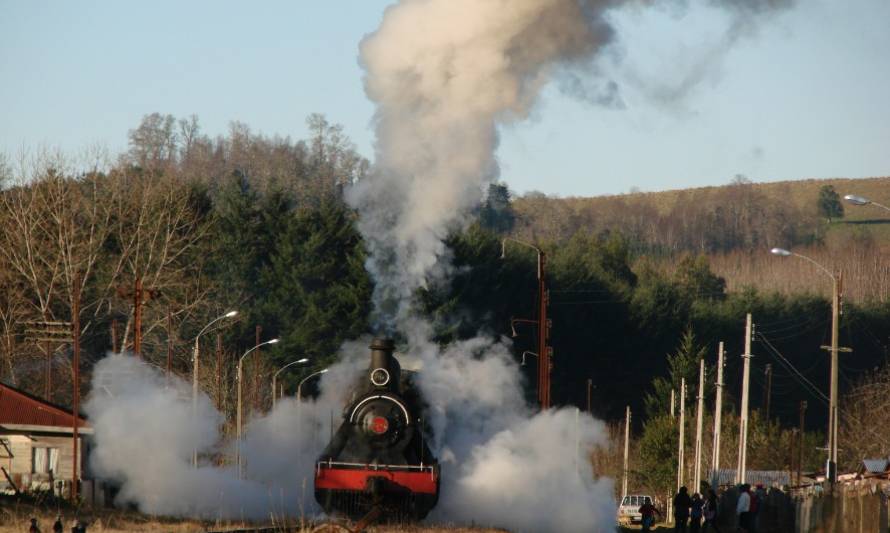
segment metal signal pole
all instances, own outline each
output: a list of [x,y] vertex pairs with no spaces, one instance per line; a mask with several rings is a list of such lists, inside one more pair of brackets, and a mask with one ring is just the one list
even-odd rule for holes
[[546,255],[541,249],[531,244],[509,237],[502,240],[502,250],[501,259],[505,258],[506,241],[510,241],[534,249],[537,253],[537,273],[538,285],[537,289],[538,313],[537,321],[521,319],[513,321],[518,322],[533,322],[537,323],[538,345],[538,399],[543,411],[551,406],[551,385],[552,359],[553,351],[548,345],[551,324],[547,316],[547,307],[549,303],[549,292],[546,288]]
[[717,373],[716,392],[714,418],[714,434],[712,454],[712,471],[718,472],[720,463],[720,438],[722,419],[722,402],[723,376],[724,346],[723,341],[720,341],[718,351]]
[[746,456],[747,442],[749,395],[750,369],[752,328],[753,329],[751,313],[746,314],[745,352],[742,356],[744,360],[741,408],[738,464],[736,478],[736,482],[739,484],[745,483],[746,477]]

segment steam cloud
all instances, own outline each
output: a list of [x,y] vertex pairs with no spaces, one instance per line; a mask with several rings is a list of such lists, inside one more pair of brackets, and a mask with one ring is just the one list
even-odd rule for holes
[[[610,11],[626,6],[649,6],[652,0],[405,0],[388,8],[379,29],[362,41],[360,58],[365,71],[365,93],[375,104],[376,155],[374,173],[351,189],[347,198],[360,212],[359,226],[371,254],[366,265],[376,280],[374,299],[378,327],[392,333],[410,314],[412,295],[417,288],[446,279],[449,271],[448,251],[442,241],[448,232],[468,224],[468,213],[478,204],[487,184],[499,176],[495,150],[498,144],[498,126],[527,118],[545,84],[556,77],[563,91],[609,107],[625,107],[615,81],[583,83],[578,73],[596,77],[595,60],[616,37],[608,17]],[[769,14],[792,7],[794,0],[703,0],[707,6],[723,10],[731,19],[723,42],[688,73],[678,86],[659,98],[676,98],[699,81],[725,49],[756,28]],[[689,0],[672,0],[671,4],[685,10]]]
[[[585,86],[577,75],[596,73],[590,64],[616,36],[608,20],[609,11],[625,5],[649,5],[651,0],[404,0],[388,8],[380,28],[360,45],[366,92],[376,104],[376,162],[373,174],[347,192],[348,201],[360,212],[358,223],[369,251],[367,267],[375,280],[375,321],[380,331],[405,335],[407,352],[423,365],[419,383],[430,406],[429,421],[434,430],[434,450],[442,465],[443,490],[433,519],[511,527],[515,531],[611,531],[615,515],[612,480],[594,477],[588,451],[605,440],[602,424],[569,408],[535,414],[524,402],[523,381],[507,341],[482,336],[442,348],[431,341],[431,327],[412,307],[416,289],[447,280],[450,270],[449,253],[443,241],[447,234],[468,224],[468,216],[499,172],[495,153],[500,125],[527,118],[545,84],[557,78],[564,90],[611,107],[624,107],[618,87],[611,79]],[[248,425],[242,451],[246,465],[246,478],[240,481],[230,462],[214,460],[232,456],[232,445],[217,432],[222,419],[206,396],[199,398],[197,419],[192,415],[189,386],[174,378],[169,384],[154,369],[133,358],[110,355],[96,366],[92,392],[86,406],[97,440],[90,462],[97,474],[121,483],[119,498],[152,513],[217,518],[268,518],[271,513],[318,513],[312,491],[314,461],[328,440],[332,415],[337,425],[348,385],[367,361],[367,339],[344,345],[342,361],[323,378],[321,398],[300,404],[285,399],[267,416],[259,415]],[[734,17],[732,43],[768,11],[789,7],[791,0],[708,0]],[[202,451],[202,465],[195,470],[190,464],[193,447]]]
[[[342,397],[360,365],[355,358],[345,357],[325,375],[325,392],[314,402],[299,403],[286,397],[267,415],[252,419],[245,429],[246,434],[241,451],[245,466],[244,479],[239,479],[234,462],[235,442],[224,438],[220,431],[223,417],[204,393],[199,394],[196,416],[192,411],[191,386],[176,376],[168,380],[154,367],[130,355],[110,354],[96,365],[85,409],[94,431],[94,446],[90,456],[90,466],[98,478],[115,481],[120,487],[116,502],[136,504],[141,511],[157,515],[199,517],[207,519],[268,519],[272,516],[314,515],[319,512],[313,496],[314,463],[329,438],[331,420],[337,423],[344,401]],[[199,468],[192,467],[192,453],[196,448],[200,455]]]

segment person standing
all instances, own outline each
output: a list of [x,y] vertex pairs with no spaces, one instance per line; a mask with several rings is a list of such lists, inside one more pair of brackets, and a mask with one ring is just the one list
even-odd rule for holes
[[699,493],[694,493],[691,499],[690,512],[690,533],[699,533],[700,531],[704,502]]
[[736,509],[738,520],[738,526],[747,533],[751,533],[750,515],[751,516],[750,510],[751,496],[749,492],[750,490],[750,485],[746,484],[742,484],[739,488],[740,493],[738,499]]
[[682,486],[673,500],[674,515],[675,521],[675,533],[687,533],[687,525],[691,503],[687,487]]
[[702,528],[703,533],[707,531],[709,525],[718,533],[720,533],[717,523],[718,500],[716,492],[712,489],[709,489],[708,494],[703,509],[704,522]]
[[38,522],[36,518],[31,518],[30,521],[29,533],[40,533],[40,530],[38,526]]
[[644,503],[639,509],[641,516],[642,531],[646,532],[651,530],[655,523],[655,516],[656,512],[660,516],[662,515],[647,496]]

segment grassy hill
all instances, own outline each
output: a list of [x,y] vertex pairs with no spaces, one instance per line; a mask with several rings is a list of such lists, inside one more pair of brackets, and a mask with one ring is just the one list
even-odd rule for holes
[[831,184],[840,195],[853,194],[890,206],[890,176],[858,179],[801,180],[765,183],[738,183],[720,186],[584,198],[580,197],[556,198],[532,194],[515,199],[513,206],[517,221],[513,234],[522,239],[558,243],[578,233],[620,232],[632,240],[641,260],[653,261],[668,270],[685,254],[707,254],[713,269],[726,279],[730,290],[750,285],[766,291],[828,293],[831,284],[814,282],[820,275],[814,267],[794,258],[781,259],[770,255],[768,250],[775,246],[791,248],[834,270],[844,270],[847,299],[890,301],[890,212],[871,205],[857,206],[844,202],[845,216],[830,223],[818,214],[817,201],[821,187]]

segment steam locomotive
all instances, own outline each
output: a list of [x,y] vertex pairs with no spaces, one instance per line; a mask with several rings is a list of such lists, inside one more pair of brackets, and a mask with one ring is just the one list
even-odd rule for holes
[[440,471],[437,459],[433,456],[427,443],[429,433],[424,423],[425,404],[414,381],[415,372],[402,370],[399,361],[393,356],[394,344],[391,339],[374,339],[370,345],[371,355],[367,372],[351,388],[351,399],[344,410],[342,423],[317,461],[315,476],[315,498],[328,515],[344,515],[356,520],[372,512],[381,512],[390,518],[400,520],[418,520],[424,518],[439,500]]

